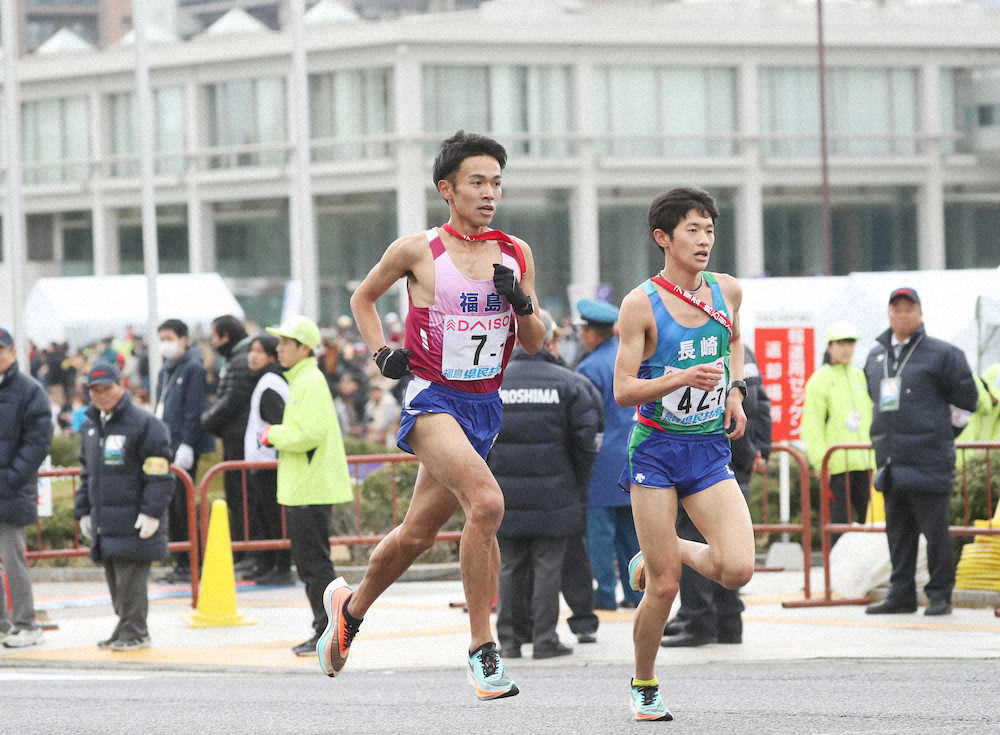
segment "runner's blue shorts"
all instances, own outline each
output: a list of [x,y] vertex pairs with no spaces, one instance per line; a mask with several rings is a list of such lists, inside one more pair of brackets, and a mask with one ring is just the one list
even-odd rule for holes
[[486,393],[472,393],[458,390],[414,376],[405,390],[399,429],[397,433],[397,446],[405,452],[415,454],[406,439],[420,414],[445,413],[450,415],[459,423],[470,443],[478,454],[485,459],[500,431],[502,414],[502,403],[498,391]]
[[679,499],[703,490],[726,479],[736,479],[731,467],[732,458],[729,441],[725,434],[682,434],[664,431],[636,423],[631,432],[628,447],[628,462],[619,479],[619,485],[627,492],[632,484],[653,488],[675,488]]

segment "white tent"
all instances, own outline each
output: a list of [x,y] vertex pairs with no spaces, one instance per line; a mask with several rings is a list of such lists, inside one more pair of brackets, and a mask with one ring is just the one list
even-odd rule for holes
[[[36,344],[45,345],[51,342],[69,342],[71,346],[85,345],[112,335],[121,335],[129,325],[138,335],[145,332],[148,311],[146,275],[125,275],[52,278],[40,278],[32,289],[26,304],[26,327],[28,338]],[[207,334],[212,318],[229,313],[243,318],[243,310],[222,278],[216,273],[200,274],[171,274],[157,276],[158,315],[160,319],[177,318],[186,322],[193,333]]]
[[[986,352],[980,358],[982,334],[989,332],[980,322],[993,316],[992,326],[995,335],[1000,329],[1000,269],[862,272],[836,277],[742,279],[743,303],[740,311],[741,325],[748,344],[753,344],[753,331],[758,326],[813,326],[816,330],[816,366],[820,364],[825,346],[826,329],[834,320],[845,319],[855,324],[861,336],[854,358],[855,364],[861,366],[876,337],[888,328],[888,296],[896,287],[907,286],[916,289],[921,299],[924,321],[928,334],[951,342],[964,351],[973,370],[980,371],[999,358],[995,352],[992,360]],[[993,337],[995,350],[1000,350],[999,335]]]
[[[991,365],[1000,361],[1000,283],[991,294],[984,294],[979,297],[976,308],[978,332],[978,348],[981,371]],[[998,281],[1000,281],[1000,273],[998,273]]]

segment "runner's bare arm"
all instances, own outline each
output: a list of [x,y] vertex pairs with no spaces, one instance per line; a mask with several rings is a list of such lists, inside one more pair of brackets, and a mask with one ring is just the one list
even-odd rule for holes
[[[744,376],[744,365],[745,357],[740,328],[739,314],[742,298],[741,286],[735,278],[725,274],[716,274],[730,313],[732,317],[733,332],[730,341],[730,380],[742,380]],[[737,439],[745,433],[747,421],[742,405],[743,394],[737,389],[727,395],[724,418],[724,426],[730,439]]]
[[699,365],[652,379],[638,379],[637,372],[643,359],[653,352],[646,343],[655,323],[648,297],[639,289],[634,289],[623,301],[619,315],[619,344],[614,373],[614,395],[617,403],[622,406],[634,406],[653,401],[681,387],[689,385],[707,391],[713,390],[721,374],[720,370],[711,365]]
[[386,342],[381,322],[375,306],[378,299],[384,294],[401,278],[411,273],[423,252],[427,250],[426,238],[421,233],[400,238],[389,245],[379,262],[375,265],[352,295],[350,301],[350,306],[360,333],[371,353],[380,349]]
[[526,265],[525,272],[520,282],[521,287],[531,299],[534,306],[534,313],[524,316],[516,316],[517,324],[517,336],[519,343],[528,353],[533,354],[543,347],[545,328],[543,323],[538,315],[539,304],[535,289],[535,269],[532,251],[529,245],[518,238],[525,258]]

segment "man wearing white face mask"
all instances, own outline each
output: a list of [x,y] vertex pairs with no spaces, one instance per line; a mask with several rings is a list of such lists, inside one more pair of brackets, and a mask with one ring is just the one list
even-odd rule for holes
[[[200,415],[207,407],[205,371],[197,349],[189,348],[189,333],[187,325],[179,319],[167,319],[158,328],[158,348],[163,358],[163,368],[160,372],[155,394],[154,414],[170,428],[172,463],[186,471],[195,479],[199,455],[214,448],[214,439],[200,429]],[[189,537],[186,491],[179,484],[169,507],[169,536],[171,541],[186,541]],[[190,576],[189,558],[186,552],[175,553],[175,568],[160,580],[173,583],[187,583]]]

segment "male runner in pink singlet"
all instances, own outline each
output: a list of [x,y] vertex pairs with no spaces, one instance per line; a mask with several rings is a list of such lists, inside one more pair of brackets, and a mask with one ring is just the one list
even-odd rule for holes
[[[335,677],[345,665],[351,643],[368,608],[432,543],[441,527],[460,505],[466,517],[460,548],[460,561],[471,630],[467,672],[479,699],[495,699],[518,694],[517,686],[506,676],[488,619],[497,588],[500,559],[496,536],[504,510],[502,494],[484,459],[499,431],[502,407],[498,391],[516,337],[530,354],[541,348],[545,328],[534,312],[534,265],[529,245],[498,230],[488,230],[501,195],[501,174],[507,160],[503,146],[488,137],[460,132],[444,141],[434,163],[433,181],[451,211],[448,224],[394,241],[352,296],[351,305],[358,326],[383,376],[396,379],[413,372],[404,397],[397,445],[421,459],[412,500],[402,524],[391,531],[373,551],[364,579],[355,591],[341,578],[331,583],[323,596],[330,623],[316,646],[323,673]],[[387,347],[375,303],[402,276],[407,278],[409,302],[404,350]]]

